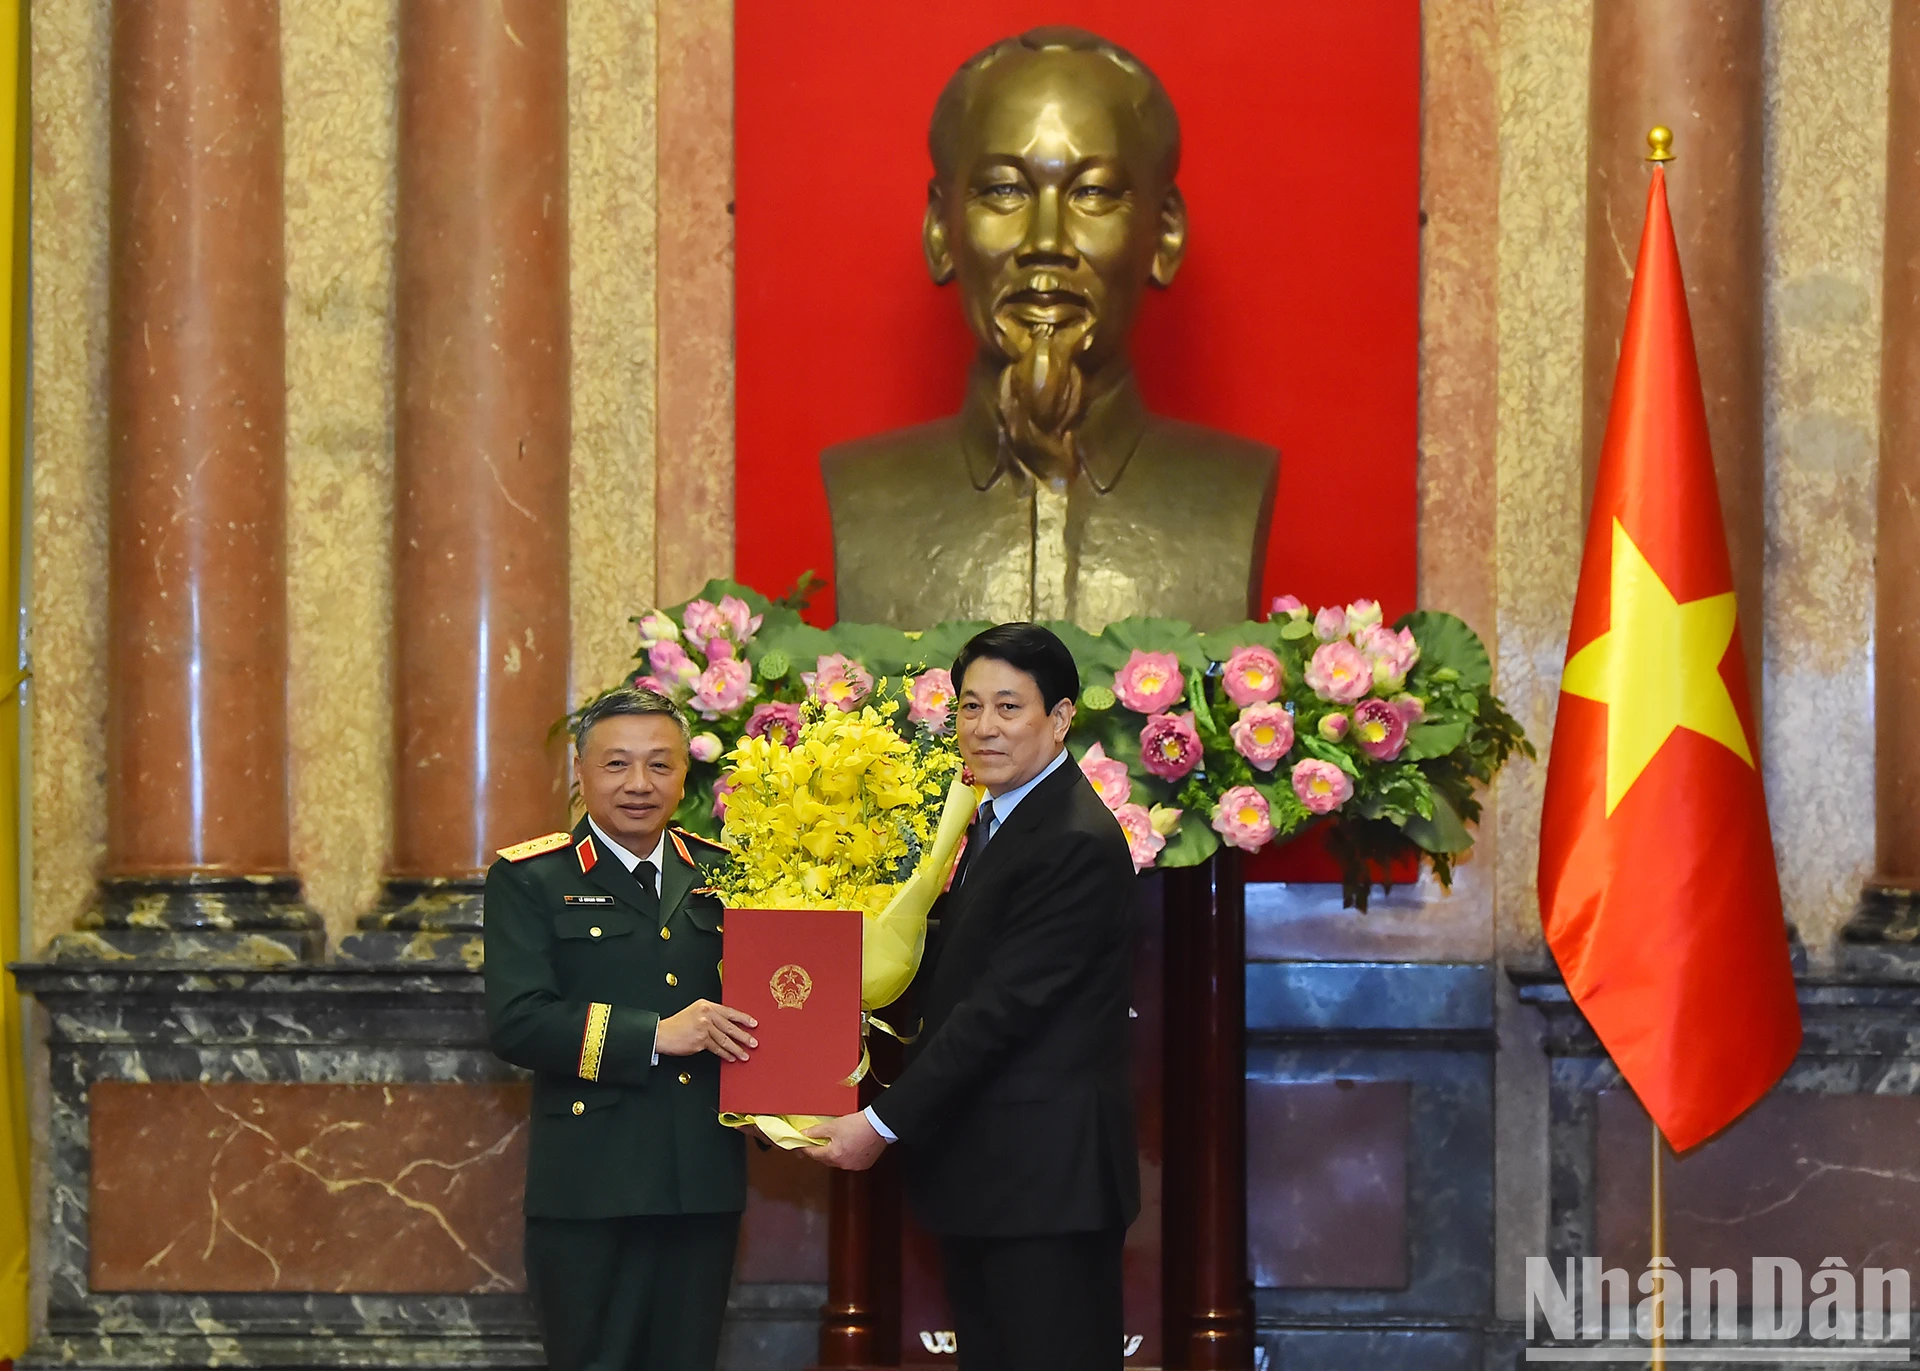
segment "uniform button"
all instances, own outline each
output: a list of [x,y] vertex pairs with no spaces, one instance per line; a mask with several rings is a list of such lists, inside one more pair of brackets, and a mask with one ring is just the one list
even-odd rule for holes
[[662,940],[670,940],[672,935],[670,929],[664,927],[660,929],[660,936]]
[[590,929],[590,935],[595,938],[600,938],[603,934],[602,927],[595,926]]
[[575,1101],[572,1106],[572,1113],[577,1116],[582,1115],[585,1110],[584,1102],[580,1101]]
[[667,973],[665,979],[668,986],[677,986],[678,982],[677,977],[674,973]]
[[687,1085],[691,1083],[692,1078],[690,1073],[682,1071],[678,1076],[678,1080],[680,1084]]

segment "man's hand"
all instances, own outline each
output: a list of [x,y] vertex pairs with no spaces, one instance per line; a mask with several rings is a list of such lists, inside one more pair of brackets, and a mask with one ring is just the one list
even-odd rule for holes
[[854,1113],[825,1121],[806,1130],[803,1137],[826,1140],[827,1146],[802,1149],[804,1155],[823,1164],[850,1171],[865,1171],[879,1159],[887,1144],[863,1113]]
[[743,1012],[702,998],[671,1017],[662,1019],[658,1024],[655,1047],[659,1055],[682,1057],[708,1050],[723,1060],[747,1061],[749,1049],[757,1047],[757,1040],[748,1031],[757,1027],[757,1020]]

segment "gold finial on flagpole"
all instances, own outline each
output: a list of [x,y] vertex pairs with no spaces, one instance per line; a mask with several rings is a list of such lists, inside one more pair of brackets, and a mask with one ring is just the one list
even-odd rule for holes
[[1649,151],[1646,161],[1664,163],[1673,160],[1675,155],[1672,150],[1673,134],[1668,127],[1661,125],[1652,128],[1647,135]]

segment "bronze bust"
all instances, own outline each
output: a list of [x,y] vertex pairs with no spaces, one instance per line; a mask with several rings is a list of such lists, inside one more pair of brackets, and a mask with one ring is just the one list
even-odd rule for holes
[[1176,113],[1156,76],[1125,50],[1082,30],[1050,27],[999,42],[963,65],[937,101],[928,142],[934,167],[922,236],[935,284],[958,280],[966,319],[980,345],[959,415],[828,448],[821,460],[832,515],[839,617],[915,627],[946,619],[1067,619],[1093,631],[1118,618],[1147,613],[1213,626],[1250,616],[1259,591],[1278,469],[1275,450],[1253,441],[1147,413],[1137,388],[1126,346],[1148,284],[1167,287],[1183,258],[1188,217],[1175,181],[1180,147]]

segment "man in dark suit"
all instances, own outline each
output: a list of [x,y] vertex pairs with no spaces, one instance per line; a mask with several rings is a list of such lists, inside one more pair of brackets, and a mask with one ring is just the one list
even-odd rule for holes
[[873,1108],[811,1129],[829,1144],[812,1155],[831,1165],[864,1170],[893,1142],[901,1144],[909,1198],[921,1223],[939,1238],[963,1371],[1109,1371],[1122,1365],[1121,1244],[1140,1204],[1128,1051],[1134,884],[1128,845],[1119,827],[1064,748],[1080,684],[1071,654],[1054,634],[1034,624],[1001,624],[971,639],[955,663],[958,744],[974,776],[988,790],[949,892],[934,909],[941,924],[919,976],[926,1025],[903,1073]]
[[578,826],[505,849],[488,874],[485,896],[486,1004],[490,1044],[503,1059],[534,1072],[525,1208],[528,1281],[541,1319],[549,1367],[562,1371],[714,1371],[746,1186],[742,1137],[717,1123],[719,1062],[744,1059],[755,1044],[752,1017],[719,1004],[722,906],[704,887],[723,850],[668,824],[682,797],[688,762],[688,724],[671,700],[649,691],[620,688],[587,705],[578,719],[574,767],[587,812]]

